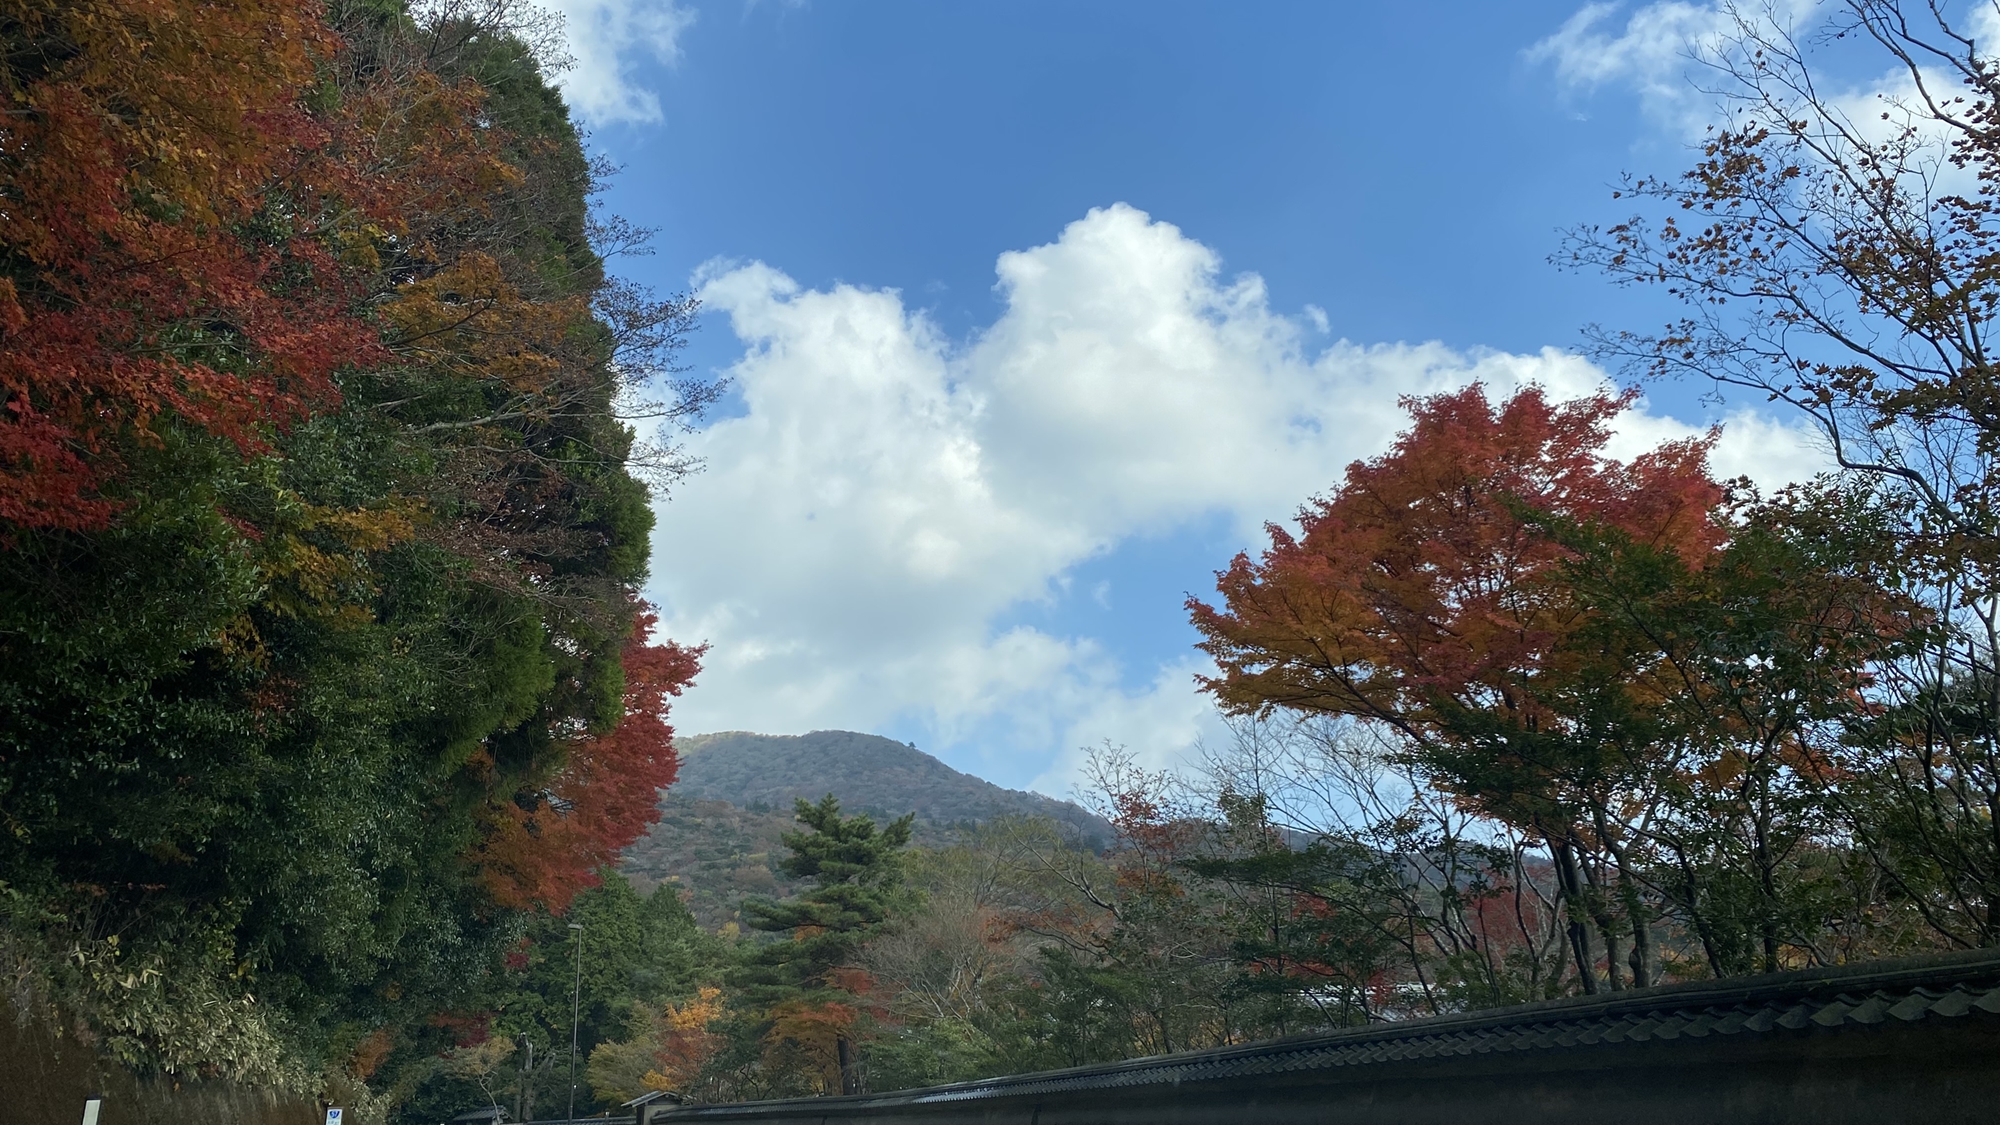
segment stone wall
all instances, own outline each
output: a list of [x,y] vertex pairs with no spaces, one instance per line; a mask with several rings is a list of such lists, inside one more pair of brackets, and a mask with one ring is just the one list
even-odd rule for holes
[[178,1083],[168,1080],[140,1078],[71,1037],[58,1037],[39,1020],[20,1021],[6,1005],[0,1005],[0,1125],[79,1125],[85,1098],[97,1094],[104,1098],[98,1125],[322,1125],[323,1113],[315,1103],[305,1099],[213,1081]]

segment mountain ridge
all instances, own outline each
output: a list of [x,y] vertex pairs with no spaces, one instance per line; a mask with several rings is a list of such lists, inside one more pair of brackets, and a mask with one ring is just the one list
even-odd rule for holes
[[721,731],[676,739],[683,764],[672,792],[698,800],[721,800],[745,808],[760,804],[786,811],[797,797],[813,801],[831,792],[848,809],[895,817],[914,812],[919,821],[939,826],[979,822],[1006,815],[1045,816],[1097,840],[1110,836],[1108,823],[1074,803],[1032,792],[1009,789],[954,768],[911,744],[876,735],[840,730],[819,730],[800,735],[770,735],[746,731]]
[[1034,793],[1008,789],[955,769],[909,744],[860,732],[828,730],[788,736],[729,730],[675,739],[683,760],[679,779],[661,795],[659,822],[624,852],[618,868],[644,892],[663,882],[680,885],[699,923],[712,931],[740,924],[740,902],[749,895],[783,897],[800,889],[800,882],[782,870],[782,833],[796,828],[791,811],[795,797],[814,802],[831,792],[849,814],[866,813],[883,822],[914,812],[916,843],[934,846],[952,843],[963,827],[1004,816],[1035,816],[1052,818],[1095,848],[1110,840],[1110,824],[1076,804]]

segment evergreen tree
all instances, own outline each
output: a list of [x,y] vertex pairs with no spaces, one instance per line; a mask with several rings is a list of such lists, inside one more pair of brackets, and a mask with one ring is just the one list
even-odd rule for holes
[[910,841],[913,813],[880,828],[867,814],[842,818],[838,800],[830,793],[815,805],[798,799],[795,817],[808,831],[788,832],[781,838],[791,853],[781,864],[786,873],[814,880],[812,889],[789,901],[747,900],[743,915],[750,928],[792,937],[754,950],[731,976],[742,1003],[762,1013],[776,1035],[766,1034],[770,1042],[798,1041],[810,1052],[811,1040],[830,1040],[842,1093],[859,1093],[861,1084],[851,1030],[855,993],[866,985],[853,963],[861,946],[880,930],[906,898],[900,852]]

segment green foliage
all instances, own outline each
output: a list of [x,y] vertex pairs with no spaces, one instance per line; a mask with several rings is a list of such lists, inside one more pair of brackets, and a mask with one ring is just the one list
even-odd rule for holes
[[[566,915],[533,914],[505,947],[484,987],[465,997],[469,1016],[406,1042],[384,1067],[393,1084],[404,1088],[399,1120],[427,1122],[497,1098],[517,1115],[524,1106],[566,1106],[573,1001],[577,1016],[578,1112],[601,1110],[583,1071],[601,1047],[630,1039],[650,1010],[685,1002],[723,970],[725,947],[698,927],[673,888],[664,885],[642,898],[620,874],[607,871],[599,885],[579,893]],[[473,1047],[491,1040],[506,1044],[483,1075],[438,1063],[459,1044]]]
[[642,899],[621,875],[607,871],[601,885],[581,893],[564,916],[536,915],[521,940],[526,956],[525,968],[508,974],[509,990],[498,997],[496,1026],[518,1028],[522,1033],[551,1036],[548,1043],[567,1042],[570,1019],[570,996],[577,940],[569,925],[582,925],[581,1029],[583,1052],[622,1031],[631,1006],[639,1002],[677,1002],[688,998],[716,971],[719,947],[714,938],[700,931],[674,889],[664,885]]
[[[274,473],[238,470],[198,438],[171,440],[152,462],[132,517],[98,536],[34,535],[6,554],[0,638],[8,666],[0,747],[11,826],[0,853],[15,882],[66,914],[86,910],[105,931],[123,935],[127,956],[147,958],[186,946],[186,935],[147,919],[174,918],[236,934],[231,964],[246,963],[265,1002],[309,1020],[317,1006],[372,1002],[368,993],[436,994],[451,987],[447,966],[482,927],[454,872],[469,831],[431,801],[409,799],[453,772],[469,750],[467,698],[503,715],[532,709],[533,681],[468,694],[422,657],[468,642],[459,598],[405,599],[396,613],[352,614],[326,604],[288,574],[299,554],[339,548]],[[217,509],[295,512],[293,528],[250,541]],[[385,569],[421,569],[423,547],[407,543],[379,560]],[[365,557],[349,574],[362,589],[380,579]],[[458,735],[412,743],[411,728],[426,726]]]
[[821,1003],[852,998],[833,980],[834,971],[852,965],[859,947],[882,927],[908,898],[901,885],[900,850],[908,844],[914,817],[906,816],[881,829],[866,815],[842,818],[838,801],[830,794],[814,805],[798,799],[794,815],[810,831],[785,833],[783,841],[791,853],[782,864],[788,874],[811,880],[812,888],[790,901],[748,900],[743,906],[749,928],[793,938],[757,947],[729,978],[745,1004],[764,1010],[785,1002]]
[[[509,29],[462,22],[419,30],[399,3],[331,4],[342,39],[313,61],[325,84],[296,94],[327,129],[327,161],[355,158],[351,218],[313,229],[297,185],[265,184],[243,237],[328,266],[317,274],[294,262],[270,286],[352,303],[372,350],[353,349],[309,411],[227,435],[174,408],[104,437],[106,519],[0,527],[0,873],[11,901],[0,943],[42,997],[138,1071],[215,1073],[420,1091],[451,1080],[454,1040],[481,1023],[539,1036],[541,1052],[568,1035],[565,923],[501,897],[478,860],[513,811],[540,809],[578,733],[609,730],[623,717],[623,664],[652,524],[647,487],[632,475],[634,438],[612,406],[647,356],[671,353],[692,306],[645,302],[606,281],[587,204],[596,176],[557,92]],[[679,997],[715,955],[671,892],[642,901],[614,878],[579,904],[587,931],[615,952],[585,962],[587,1036],[615,1035],[635,998]],[[146,344],[244,381],[287,378],[268,356],[233,345],[225,310],[196,310],[166,322]],[[407,330],[439,287],[438,307],[483,309],[476,332],[419,336]],[[487,285],[485,304],[452,286]],[[518,944],[529,967],[505,968]]]
[[317,1076],[303,1067],[284,1041],[282,1014],[261,1008],[237,970],[229,929],[184,919],[174,926],[177,943],[138,954],[123,948],[118,936],[94,937],[84,919],[35,916],[31,898],[0,882],[0,953],[12,967],[16,1019],[88,1027],[108,1056],[135,1069],[166,1074],[178,1080],[213,1078],[304,1093],[315,1089]]
[[1246,970],[1232,984],[1258,1013],[1255,1019],[1282,1034],[1295,1028],[1362,1023],[1374,1015],[1373,985],[1389,971],[1399,952],[1393,935],[1406,882],[1406,861],[1348,836],[1320,836],[1299,847],[1292,846],[1269,825],[1265,797],[1224,790],[1218,805],[1228,829],[1217,846],[1185,860],[1182,866],[1193,875],[1232,889],[1223,908],[1234,960]]
[[885,1034],[865,1044],[865,1058],[871,1088],[884,1091],[906,1089],[973,1080],[994,1075],[1042,1069],[1037,1056],[1027,1052],[1006,1053],[981,1026],[965,1019],[953,1017],[932,1021]]

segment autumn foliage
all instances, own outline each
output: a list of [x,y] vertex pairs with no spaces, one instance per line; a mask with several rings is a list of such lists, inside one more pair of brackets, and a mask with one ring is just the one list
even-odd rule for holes
[[[467,123],[492,116],[492,91],[473,74],[438,70],[435,58],[482,35],[448,4],[422,50],[362,20],[343,37],[311,0],[89,0],[81,4],[10,3],[4,15],[15,43],[0,102],[9,119],[0,183],[6,267],[0,289],[0,530],[100,531],[113,527],[130,492],[151,486],[132,458],[184,429],[225,440],[240,459],[283,459],[283,434],[313,418],[357,409],[402,423],[404,443],[421,436],[429,469],[363,505],[223,503],[219,510],[252,545],[274,610],[287,616],[359,621],[352,596],[378,589],[373,560],[416,538],[443,544],[488,583],[538,582],[555,595],[584,542],[601,552],[612,537],[601,516],[574,527],[581,506],[608,507],[592,490],[635,492],[618,463],[631,439],[609,416],[611,358],[592,319],[599,264],[586,248],[553,279],[521,254],[505,214],[534,179],[502,154],[551,146]],[[650,820],[655,792],[674,776],[666,703],[694,674],[696,652],[648,643],[649,615],[610,667],[625,669],[621,712],[581,716],[598,734],[560,737],[560,768],[541,792],[510,788],[536,779],[487,770],[502,808],[481,848],[488,885],[504,905],[559,904]],[[586,645],[623,630],[624,604],[591,610],[604,588],[574,592],[557,630]],[[248,617],[229,627],[234,647],[258,654],[260,628]],[[254,693],[261,712],[283,708],[291,690],[271,684]],[[547,447],[583,438],[587,464]]]
[[[1413,422],[1387,456],[1350,466],[1341,489],[1302,510],[1298,538],[1277,526],[1260,561],[1240,554],[1218,579],[1223,608],[1188,602],[1196,626],[1222,674],[1205,682],[1228,711],[1268,715],[1275,709],[1375,723],[1395,732],[1427,778],[1463,804],[1549,847],[1563,894],[1592,911],[1602,935],[1612,987],[1620,986],[1624,948],[1633,949],[1631,976],[1646,985],[1660,973],[1660,957],[1632,861],[1648,813],[1633,792],[1658,792],[1674,770],[1674,747],[1658,718],[1657,658],[1646,639],[1620,633],[1576,584],[1584,540],[1614,541],[1698,572],[1729,536],[1715,515],[1725,492],[1709,475],[1705,458],[1715,436],[1667,443],[1623,463],[1604,456],[1610,424],[1633,400],[1601,394],[1558,404],[1533,386],[1494,406],[1478,386],[1407,403]],[[1581,979],[1595,989],[1590,933],[1573,921],[1568,934]]]
[[643,1079],[652,1089],[683,1090],[694,1084],[703,1068],[721,1047],[721,1038],[710,1027],[722,1015],[721,989],[713,986],[700,987],[694,998],[682,1004],[666,1006],[659,1021],[660,1043],[655,1059],[658,1068],[647,1072]]
[[226,438],[247,454],[266,450],[270,431],[338,402],[333,369],[382,357],[381,342],[355,311],[355,279],[338,261],[331,215],[378,210],[383,200],[329,197],[331,186],[371,188],[363,175],[327,175],[332,131],[303,105],[318,66],[338,45],[311,3],[252,0],[194,5],[159,0],[97,0],[53,5],[30,1],[9,3],[5,16],[33,54],[7,71],[0,106],[9,119],[0,174],[0,238],[8,262],[0,289],[0,520],[18,527],[101,528],[111,516],[124,445],[148,439],[165,415]]
[[[0,869],[25,921],[0,946],[48,954],[8,968],[61,1008],[63,949],[144,965],[173,997],[248,996],[231,1076],[268,1082],[334,1067],[397,1070],[437,1032],[426,1014],[479,1009],[474,990],[532,913],[561,910],[647,825],[676,765],[666,709],[696,673],[700,651],[658,640],[636,595],[647,574],[652,482],[687,469],[634,431],[632,413],[684,419],[709,392],[674,380],[671,357],[694,312],[688,298],[655,299],[606,275],[594,166],[532,47],[534,9],[468,0],[0,0],[0,709]],[[158,1038],[119,1049],[148,1064],[218,1068],[212,1046]],[[341,1036],[368,1027],[368,1051]]]
[[658,794],[674,782],[679,765],[667,716],[670,697],[678,696],[697,674],[702,649],[649,642],[657,615],[642,608],[622,656],[625,680],[623,717],[607,733],[578,735],[567,743],[565,760],[545,791],[532,798],[532,809],[514,800],[496,806],[479,857],[482,881],[497,902],[513,908],[564,911],[577,891],[597,883],[599,869],[615,863],[619,853],[658,819]]
[[[1571,966],[1550,970],[1547,948],[1526,957],[1536,988],[1571,972],[1582,991],[1649,985],[1695,966],[1714,976],[1785,966],[1788,957],[1839,958],[1873,923],[1826,921],[1844,912],[1894,914],[1867,884],[1836,875],[1846,843],[1832,816],[1857,794],[1855,737],[1877,721],[1876,678],[1932,620],[1892,588],[1887,509],[1870,491],[1821,480],[1766,499],[1745,483],[1728,490],[1711,478],[1705,460],[1716,435],[1664,444],[1621,463],[1604,455],[1612,423],[1632,399],[1601,394],[1557,404],[1533,387],[1493,405],[1479,387],[1409,402],[1413,423],[1386,456],[1351,466],[1339,490],[1302,510],[1298,536],[1275,526],[1261,559],[1241,555],[1217,578],[1222,605],[1188,604],[1220,673],[1205,685],[1239,719],[1303,721],[1352,802],[1381,806],[1365,847],[1325,859],[1366,871],[1371,850],[1389,846],[1434,885],[1437,954],[1480,966],[1480,988],[1495,996],[1500,965],[1559,930]],[[1387,769],[1409,795],[1404,812],[1362,778]],[[1281,863],[1231,859],[1212,870],[1253,873]],[[1407,876],[1379,880],[1392,901]]]
[[1706,470],[1710,438],[1669,443],[1624,463],[1603,456],[1610,424],[1632,399],[1601,394],[1558,403],[1533,386],[1494,406],[1478,385],[1407,403],[1413,422],[1387,456],[1350,466],[1343,486],[1300,511],[1300,535],[1271,524],[1271,544],[1258,560],[1242,553],[1218,579],[1221,608],[1190,599],[1192,618],[1223,674],[1207,683],[1224,706],[1237,711],[1279,707],[1360,716],[1418,730],[1444,705],[1504,709],[1510,721],[1527,726],[1546,719],[1538,684],[1559,674],[1560,644],[1580,622],[1573,605],[1550,589],[1572,553],[1544,521],[1546,517],[1613,528],[1646,543],[1696,559],[1723,539],[1709,515],[1723,494]]

